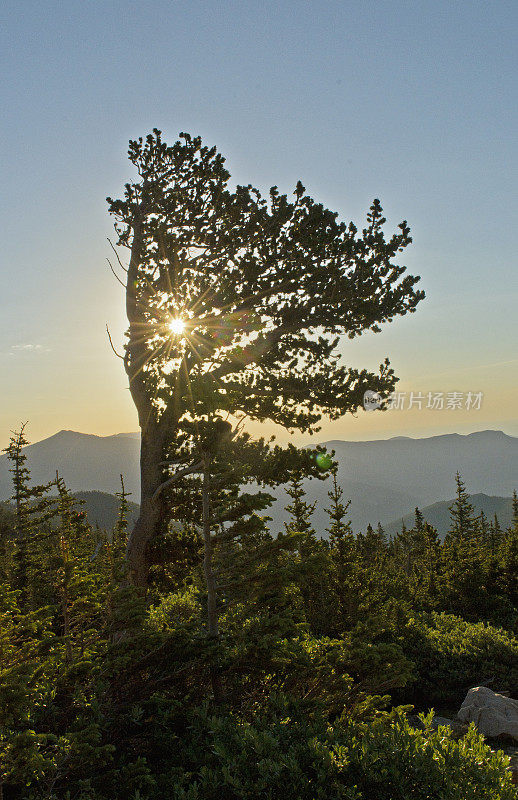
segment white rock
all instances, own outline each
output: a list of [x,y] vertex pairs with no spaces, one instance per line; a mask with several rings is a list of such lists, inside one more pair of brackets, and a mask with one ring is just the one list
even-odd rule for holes
[[508,735],[518,740],[518,701],[497,693],[486,687],[476,687],[469,690],[457,716],[460,721],[466,724],[474,722],[479,732],[488,737],[495,738],[501,735]]

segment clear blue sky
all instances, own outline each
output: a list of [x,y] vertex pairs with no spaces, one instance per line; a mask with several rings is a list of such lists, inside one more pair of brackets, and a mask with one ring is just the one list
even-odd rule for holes
[[326,425],[321,438],[370,438],[496,428],[518,435],[517,286],[517,64],[518,2],[370,2],[282,0],[278,2],[199,0],[4,2],[1,14],[2,134],[2,225],[0,317],[0,446],[20,420],[29,419],[33,441],[65,427],[102,434],[137,428],[120,363],[108,349],[104,329],[107,321],[120,342],[124,325],[122,293],[105,265],[111,228],[104,197],[119,196],[124,182],[132,176],[126,157],[127,140],[158,126],[171,141],[183,130],[199,134],[222,151],[235,181],[291,191],[299,177],[312,195],[361,225],[372,198],[380,197],[391,226],[408,218],[416,242],[404,256],[409,269],[420,274],[428,297],[416,313],[357,343],[344,342],[343,351],[350,364],[374,367],[388,354],[406,391],[484,391],[481,411],[394,412],[362,415]]

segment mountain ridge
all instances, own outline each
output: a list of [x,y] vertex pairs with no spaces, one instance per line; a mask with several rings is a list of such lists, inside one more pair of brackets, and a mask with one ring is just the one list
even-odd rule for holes
[[[518,485],[518,439],[501,431],[487,429],[467,434],[449,433],[420,438],[402,437],[361,441],[329,440],[322,443],[330,450],[334,448],[339,465],[338,478],[346,499],[351,499],[350,516],[355,530],[364,530],[368,523],[389,525],[407,515],[416,505],[423,509],[453,495],[455,472],[460,471],[469,493],[509,497]],[[98,491],[113,495],[120,489],[120,473],[124,475],[125,487],[137,504],[140,498],[139,473],[139,434],[132,432],[101,436],[63,429],[49,437],[29,445],[25,450],[34,483],[44,483],[53,479],[57,469],[72,492]],[[324,510],[328,505],[329,481],[306,481],[304,485],[308,493],[308,502],[317,502],[315,525],[322,530],[328,523]],[[276,501],[269,514],[273,518],[272,527],[282,531],[286,517],[284,509],[288,501],[285,488],[279,487],[273,491]],[[0,457],[0,500],[8,498],[12,491],[6,456]]]

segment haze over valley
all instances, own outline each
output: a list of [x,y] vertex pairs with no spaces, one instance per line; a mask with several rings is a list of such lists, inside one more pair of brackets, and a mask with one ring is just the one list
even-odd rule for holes
[[[368,523],[375,525],[380,521],[391,534],[399,528],[401,517],[409,523],[416,505],[424,511],[425,517],[443,533],[448,520],[447,509],[453,495],[455,474],[459,471],[478,510],[483,510],[490,518],[497,512],[502,524],[508,524],[511,513],[511,494],[518,485],[518,439],[499,431],[488,430],[466,435],[450,434],[419,439],[400,437],[384,440],[357,442],[333,441],[323,442],[329,451],[334,450],[339,465],[338,478],[346,499],[350,499],[349,516],[354,531],[364,530]],[[133,503],[139,503],[139,433],[125,433],[104,437],[63,430],[51,437],[30,445],[26,449],[33,482],[42,483],[52,480],[57,469],[73,493],[101,492],[112,496],[120,490],[120,473],[124,476],[125,486]],[[304,481],[308,502],[317,502],[312,521],[318,533],[323,532],[329,523],[325,510],[330,482],[313,479]],[[117,511],[113,499],[85,495],[91,524],[108,525]],[[272,519],[270,526],[273,531],[282,530],[287,517],[284,508],[288,501],[284,487],[271,490],[278,500],[267,513]],[[6,456],[0,456],[0,499],[5,500],[11,495],[11,485]]]

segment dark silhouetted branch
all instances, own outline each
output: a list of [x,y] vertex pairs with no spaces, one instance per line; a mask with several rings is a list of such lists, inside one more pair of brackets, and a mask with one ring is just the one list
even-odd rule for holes
[[153,495],[153,500],[156,501],[161,493],[168,487],[172,485],[181,478],[186,476],[200,471],[202,467],[202,461],[178,471],[172,476],[161,484],[157,488]]
[[113,344],[110,332],[108,326],[108,324],[106,324],[106,329],[110,345],[112,350],[117,357],[124,361],[125,357],[119,354],[116,350]]
[[109,259],[107,257],[107,261],[113,274],[116,279],[121,285],[124,288],[126,288],[126,284],[122,281],[116,273]]
[[119,265],[123,271],[127,273],[128,269],[123,265],[121,261],[117,251],[110,239],[109,238],[107,239],[117,259]]

